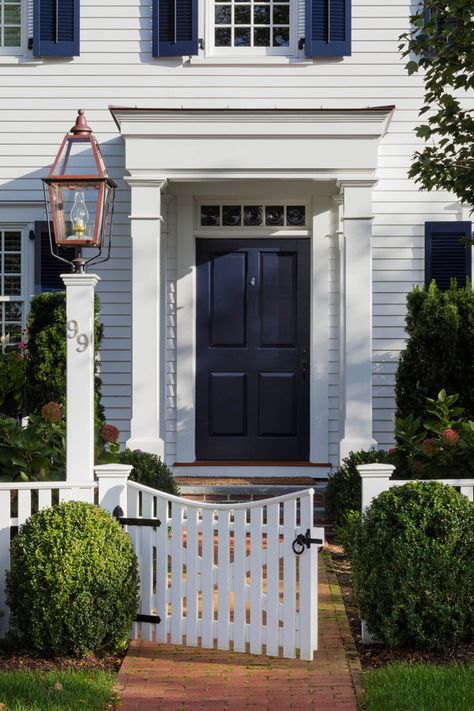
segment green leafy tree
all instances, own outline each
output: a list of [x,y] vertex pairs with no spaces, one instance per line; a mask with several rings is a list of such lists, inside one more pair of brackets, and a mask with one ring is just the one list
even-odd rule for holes
[[474,368],[470,367],[474,360],[474,293],[470,284],[463,288],[457,288],[454,281],[448,291],[442,293],[433,282],[428,289],[417,287],[408,294],[406,326],[408,337],[406,348],[401,354],[396,375],[396,418],[406,418],[410,415],[415,419],[424,417],[426,408],[426,398],[437,398],[439,391],[444,388],[450,394],[459,393],[458,405],[464,409],[465,417],[474,420]]
[[[44,405],[53,400],[64,406],[66,402],[66,305],[65,292],[45,292],[35,297],[32,301],[27,325],[28,335],[28,350],[26,384],[27,406],[29,413],[39,413]],[[101,402],[101,378],[96,371],[95,382],[95,398],[96,425],[99,429],[104,421],[104,412]],[[99,320],[100,302],[96,295],[95,304],[94,342],[96,357],[100,349],[103,333],[103,326]]]
[[473,109],[463,102],[464,94],[474,89],[474,0],[424,0],[419,3],[417,11],[411,18],[411,30],[400,37],[402,56],[407,60],[406,69],[410,75],[419,72],[423,73],[425,90],[423,104],[420,114],[425,120],[416,130],[416,135],[427,143],[423,149],[415,152],[409,175],[425,190],[439,189],[451,191],[464,203],[474,206],[474,122]]

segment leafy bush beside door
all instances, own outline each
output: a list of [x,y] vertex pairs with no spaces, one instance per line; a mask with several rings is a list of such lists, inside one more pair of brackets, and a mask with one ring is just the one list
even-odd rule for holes
[[[28,336],[28,346],[26,396],[26,401],[28,414],[38,413],[45,404],[53,400],[65,406],[66,396],[66,304],[65,291],[43,293],[33,298],[27,324]],[[94,333],[96,359],[100,348],[103,335],[103,326],[99,320],[100,306],[99,298],[95,296],[95,312]],[[101,401],[101,376],[96,372],[95,387],[96,426],[100,427],[104,420],[104,411]]]

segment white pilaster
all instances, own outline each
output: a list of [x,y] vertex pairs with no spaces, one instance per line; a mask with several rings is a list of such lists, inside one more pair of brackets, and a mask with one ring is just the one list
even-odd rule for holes
[[164,377],[162,370],[165,343],[164,328],[164,313],[165,289],[163,248],[161,233],[161,194],[167,182],[128,178],[131,188],[132,284],[132,405],[131,436],[127,443],[127,447],[155,453],[164,459],[165,426]]
[[345,391],[342,440],[340,444],[340,458],[345,457],[352,450],[368,449],[377,445],[372,436],[372,269],[371,245],[372,227],[372,190],[374,181],[345,181],[340,183],[343,197],[344,263],[344,283],[342,307],[344,312],[344,330],[342,334],[341,343],[344,354],[344,372],[341,377],[342,393]]
[[328,355],[329,331],[329,260],[330,238],[330,206],[329,197],[325,194],[313,197],[312,267],[311,274],[311,353],[310,406],[310,462],[329,462],[328,446],[329,396]]
[[99,280],[99,276],[92,274],[62,274],[61,278],[66,286],[67,350],[67,393],[66,432],[67,468],[66,481],[73,483],[82,483],[93,480],[94,452],[94,382],[95,368],[94,345],[94,289]]

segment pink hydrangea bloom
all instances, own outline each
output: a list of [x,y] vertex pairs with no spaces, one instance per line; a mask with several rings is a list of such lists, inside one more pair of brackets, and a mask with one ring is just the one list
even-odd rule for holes
[[434,454],[436,450],[435,441],[434,439],[430,438],[425,438],[422,443],[423,449],[425,455],[430,456]]
[[441,438],[444,444],[451,446],[456,446],[460,438],[458,433],[454,430],[450,428],[446,428],[441,434]]
[[101,436],[104,442],[112,443],[116,443],[118,441],[120,433],[118,428],[111,424],[105,424],[101,429]]
[[61,406],[58,402],[51,401],[43,406],[41,410],[42,418],[51,423],[59,423],[62,417],[62,411]]

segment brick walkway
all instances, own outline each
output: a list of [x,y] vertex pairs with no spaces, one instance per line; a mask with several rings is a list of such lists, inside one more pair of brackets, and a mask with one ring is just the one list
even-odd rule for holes
[[293,709],[300,711],[357,711],[357,699],[361,700],[360,665],[348,624],[340,591],[327,554],[323,553],[320,558],[319,649],[313,662],[273,658],[213,650],[208,650],[150,643],[132,643],[121,669],[118,681],[119,689],[124,689],[120,711],[210,711],[287,711]]

